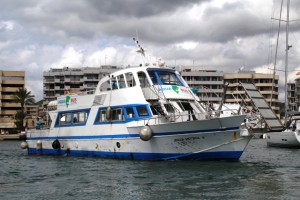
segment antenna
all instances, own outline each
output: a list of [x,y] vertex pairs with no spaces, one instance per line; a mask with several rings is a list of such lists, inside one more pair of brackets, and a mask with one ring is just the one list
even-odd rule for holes
[[148,59],[145,53],[145,49],[140,45],[139,41],[135,38],[133,38],[133,40],[136,44],[138,48],[137,52],[141,54],[143,59],[144,65],[146,66],[150,66],[148,65],[152,66],[151,62],[145,62],[149,60]]

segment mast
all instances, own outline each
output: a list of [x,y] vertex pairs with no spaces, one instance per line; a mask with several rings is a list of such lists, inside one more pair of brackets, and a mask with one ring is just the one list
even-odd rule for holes
[[281,25],[281,18],[282,12],[283,0],[281,2],[280,12],[279,21],[277,36],[276,47],[275,52],[275,56],[274,67],[273,72],[272,85],[270,102],[270,106],[272,109],[272,103],[274,90],[275,78],[276,71],[277,57],[278,49],[279,37]]
[[286,29],[286,47],[285,64],[285,124],[286,126],[287,118],[288,103],[287,96],[288,89],[287,84],[287,80],[288,64],[288,51],[291,46],[288,45],[289,28],[289,14],[290,0],[287,0],[287,12]]

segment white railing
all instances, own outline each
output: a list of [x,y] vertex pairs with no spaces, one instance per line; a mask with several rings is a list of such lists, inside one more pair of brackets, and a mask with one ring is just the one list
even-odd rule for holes
[[[224,109],[226,110],[207,111],[209,112],[201,113],[193,113],[195,114],[187,113],[172,114],[165,116],[161,115],[157,115],[152,118],[136,121],[136,125],[138,126],[145,125],[150,124],[148,125],[153,125],[169,123],[173,123],[191,121],[195,121],[200,120],[209,119],[220,118],[220,113],[225,111],[229,111],[233,114],[230,116],[237,115],[238,115],[238,110],[236,109]],[[193,117],[193,116],[197,118],[194,120]],[[142,125],[141,123],[142,121]]]

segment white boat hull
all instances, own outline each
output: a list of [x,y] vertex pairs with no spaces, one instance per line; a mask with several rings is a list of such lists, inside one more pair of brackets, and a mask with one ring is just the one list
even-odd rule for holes
[[[153,137],[148,141],[142,141],[139,136],[139,132],[143,126],[129,126],[124,124],[125,129],[120,128],[120,130],[127,130],[127,133],[121,133],[117,134],[109,133],[104,133],[94,134],[81,132],[79,128],[77,132],[73,130],[71,135],[49,135],[49,131],[43,130],[27,133],[28,153],[32,155],[59,155],[82,156],[97,156],[107,158],[129,159],[138,160],[172,160],[195,159],[203,159],[207,160],[214,159],[239,159],[251,138],[251,136],[241,136],[239,127],[236,127],[237,121],[243,122],[244,116],[233,116],[230,117],[206,120],[181,122],[164,124],[149,125],[153,133]],[[61,148],[55,150],[52,146],[53,140],[57,140],[61,143]],[[36,143],[43,143],[40,146]]]
[[279,132],[273,132],[267,133],[267,137],[266,138],[268,147],[269,146],[275,147],[294,148],[300,148],[300,136],[298,135],[298,131],[285,130],[287,131]]

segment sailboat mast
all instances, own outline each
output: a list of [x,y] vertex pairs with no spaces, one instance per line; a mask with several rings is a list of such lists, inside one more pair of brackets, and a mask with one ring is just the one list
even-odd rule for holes
[[272,107],[273,95],[274,91],[275,79],[276,70],[277,58],[278,51],[279,37],[281,25],[281,20],[282,10],[283,4],[283,0],[281,2],[280,12],[279,21],[277,36],[276,46],[275,53],[274,67],[273,71],[272,86],[271,93],[270,104],[271,109]]
[[285,64],[285,123],[286,125],[287,117],[288,104],[287,93],[288,88],[287,85],[287,81],[288,65],[288,54],[289,46],[288,42],[289,32],[289,14],[290,0],[287,0],[287,12],[286,29],[286,47]]

